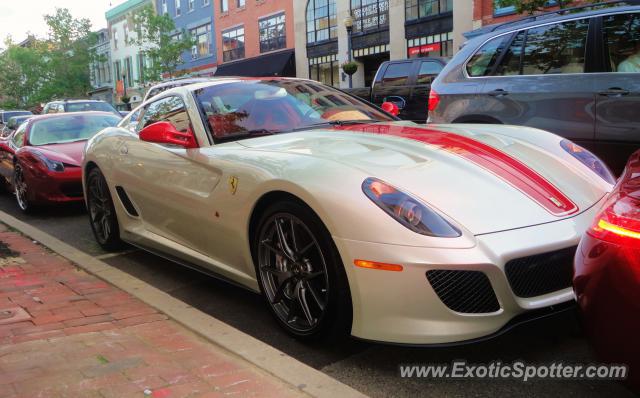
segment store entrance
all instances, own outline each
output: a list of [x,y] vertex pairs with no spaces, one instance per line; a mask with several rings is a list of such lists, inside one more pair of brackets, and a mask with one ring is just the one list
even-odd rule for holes
[[357,58],[358,61],[364,63],[364,69],[365,87],[371,87],[376,74],[379,67],[383,62],[390,60],[390,56],[388,52],[371,55],[369,55]]

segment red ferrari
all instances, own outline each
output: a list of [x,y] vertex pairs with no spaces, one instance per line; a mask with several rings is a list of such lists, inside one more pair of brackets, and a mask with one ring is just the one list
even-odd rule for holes
[[595,350],[600,359],[607,362],[627,364],[630,368],[629,383],[633,389],[640,392],[640,202],[640,150],[632,156],[620,181],[581,242],[575,260],[574,287],[578,302],[582,310],[586,331]]
[[94,135],[105,128],[117,125],[121,118],[112,113],[100,112],[53,114],[33,117],[23,124],[6,140],[0,141],[0,174],[5,179],[8,186],[13,188],[18,205],[25,213],[40,205],[81,201],[83,197],[81,174],[81,164],[85,142]]

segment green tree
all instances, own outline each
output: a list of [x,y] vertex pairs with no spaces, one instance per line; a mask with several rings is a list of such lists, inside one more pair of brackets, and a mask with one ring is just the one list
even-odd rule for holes
[[97,41],[96,35],[91,32],[91,22],[87,19],[75,19],[67,9],[57,8],[53,15],[45,15],[44,19],[49,28],[48,39],[43,42],[47,49],[46,56],[48,74],[40,92],[40,97],[43,102],[55,97],[83,97],[91,90],[90,77],[90,65],[96,56],[92,48]]
[[175,76],[178,66],[183,63],[182,54],[194,46],[196,41],[184,30],[177,33],[174,21],[167,15],[157,15],[151,6],[146,6],[133,15],[133,20],[136,27],[136,38],[131,42],[141,48],[141,52],[147,61],[144,72],[144,80],[149,81],[156,81],[166,74],[171,78]]
[[30,47],[21,47],[8,40],[5,43],[6,50],[0,55],[0,95],[2,99],[0,106],[7,108],[26,108],[37,104],[41,87],[44,83],[47,73],[45,58],[45,52],[41,42],[35,41]]
[[27,46],[23,47],[16,44],[9,38],[4,43],[5,50],[0,54],[0,94],[3,107],[31,107],[43,102],[47,102],[56,97],[84,97],[91,88],[90,81],[90,64],[96,57],[95,52],[91,49],[98,37],[90,31],[91,25],[88,19],[75,19],[67,9],[56,9],[55,14],[43,16],[49,28],[48,39],[32,38]]

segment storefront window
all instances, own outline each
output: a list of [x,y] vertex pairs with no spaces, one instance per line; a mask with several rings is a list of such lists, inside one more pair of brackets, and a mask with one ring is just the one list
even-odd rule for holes
[[351,11],[354,21],[354,32],[360,32],[388,27],[389,21],[389,0],[351,0]]
[[315,80],[327,85],[335,87],[339,87],[340,83],[340,70],[336,55],[327,56],[311,59],[309,61],[309,67],[310,79]]
[[411,21],[435,15],[453,10],[453,0],[406,0],[405,6],[406,8],[406,20]]
[[259,20],[260,50],[261,53],[286,48],[286,35],[285,14],[282,13],[277,15]]
[[314,43],[337,38],[337,13],[335,0],[309,0],[307,4],[307,13],[306,17],[307,25],[307,43]]
[[226,62],[238,59],[241,59],[245,57],[245,37],[244,26],[233,28],[222,32],[223,46],[223,61]]
[[444,33],[440,34],[408,40],[408,52],[407,56],[410,58],[415,58],[432,56],[433,57],[449,57],[453,56],[453,33]]

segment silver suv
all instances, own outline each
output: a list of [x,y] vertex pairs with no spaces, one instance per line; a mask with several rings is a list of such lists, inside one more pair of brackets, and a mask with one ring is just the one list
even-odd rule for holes
[[[640,6],[629,5],[612,7],[609,3],[531,17],[519,23],[510,23],[482,30],[489,32],[472,39],[464,46],[434,81],[430,98],[430,123],[493,123],[523,125],[544,129],[570,139],[596,153],[617,173],[622,170],[630,154],[640,147]],[[637,3],[627,0],[625,4]]]

